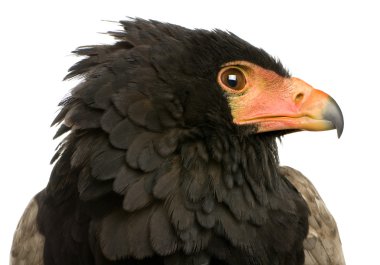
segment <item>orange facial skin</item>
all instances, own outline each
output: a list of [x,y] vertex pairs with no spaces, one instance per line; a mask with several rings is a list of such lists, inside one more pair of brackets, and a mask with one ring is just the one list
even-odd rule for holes
[[[245,61],[238,61],[229,63],[224,65],[218,76],[218,82],[222,89],[227,93],[234,123],[239,124],[256,124],[258,129],[258,133],[281,130],[304,130],[315,131],[328,130],[337,128],[339,138],[343,130],[343,116],[339,107],[336,103],[330,96],[323,92],[314,88],[300,79],[283,77],[272,71]],[[242,72],[241,78],[245,78],[243,86],[236,90],[227,83],[224,76],[227,70],[232,68],[236,73],[236,68]]]

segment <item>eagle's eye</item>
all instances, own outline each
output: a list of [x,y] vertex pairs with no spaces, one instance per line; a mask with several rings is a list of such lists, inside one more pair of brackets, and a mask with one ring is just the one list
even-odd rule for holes
[[246,80],[245,75],[242,70],[236,67],[229,67],[221,70],[219,74],[219,80],[218,80],[223,89],[236,91],[240,91],[244,89],[246,85]]

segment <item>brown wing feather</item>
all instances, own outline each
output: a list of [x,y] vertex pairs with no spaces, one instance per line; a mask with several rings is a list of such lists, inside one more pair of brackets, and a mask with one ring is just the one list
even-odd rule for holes
[[37,202],[35,198],[33,198],[25,210],[22,216],[15,232],[12,246],[11,250],[11,254],[10,265],[43,265],[43,249],[45,240],[43,234],[42,236],[38,230],[36,221],[38,210],[38,206]]
[[306,202],[310,210],[309,221],[309,230],[308,235],[304,242],[305,256],[305,265],[344,265],[345,263],[342,247],[336,222],[313,185],[302,173],[290,167],[280,167],[281,175],[286,177],[301,194]]

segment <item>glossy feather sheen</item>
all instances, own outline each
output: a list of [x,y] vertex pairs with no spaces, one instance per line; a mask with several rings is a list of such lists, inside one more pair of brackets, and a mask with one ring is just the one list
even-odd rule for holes
[[[53,124],[65,124],[58,134],[69,132],[54,157],[55,164],[47,187],[38,197],[37,228],[45,239],[44,264],[79,264],[83,265],[118,264],[184,264],[201,265],[304,264],[304,250],[309,224],[307,199],[303,199],[294,186],[279,171],[275,137],[270,135],[254,135],[255,128],[251,126],[240,127],[233,124],[228,102],[216,82],[216,76],[221,65],[229,61],[244,59],[288,77],[282,65],[262,50],[252,46],[232,34],[220,31],[190,30],[174,25],[137,19],[132,21],[122,21],[123,31],[110,33],[119,41],[113,45],[88,46],[79,48],[75,53],[86,57],[71,68],[67,78],[82,77],[83,80],[61,104],[62,108]],[[35,225],[33,219],[28,225]]]

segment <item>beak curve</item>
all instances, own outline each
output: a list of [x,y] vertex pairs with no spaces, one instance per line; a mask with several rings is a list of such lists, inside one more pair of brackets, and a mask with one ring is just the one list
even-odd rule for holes
[[343,132],[344,126],[344,120],[342,112],[339,106],[333,98],[329,96],[327,105],[325,107],[323,114],[323,118],[326,120],[331,122],[337,131],[338,138],[340,138]]

